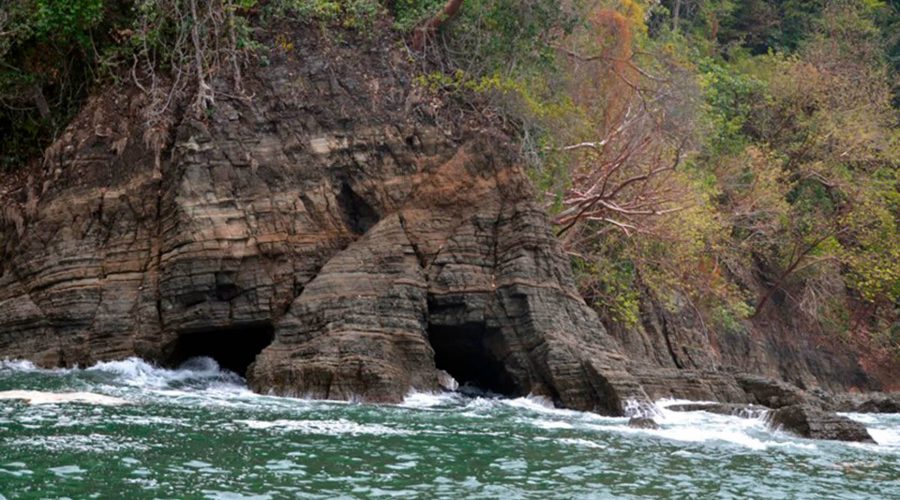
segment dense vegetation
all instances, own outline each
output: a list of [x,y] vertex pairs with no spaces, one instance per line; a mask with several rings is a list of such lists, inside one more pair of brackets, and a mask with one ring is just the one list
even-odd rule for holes
[[387,14],[409,43],[410,56],[421,61],[418,85],[451,98],[480,100],[520,138],[523,154],[573,261],[582,291],[609,322],[636,324],[643,296],[675,308],[690,308],[710,327],[740,333],[754,317],[779,314],[807,328],[900,354],[897,310],[900,299],[900,241],[898,237],[900,138],[898,123],[900,51],[900,4],[875,0],[569,0],[465,0],[332,1],[328,0],[17,0],[0,12],[0,169],[12,169],[37,156],[77,110],[94,85],[117,80],[133,81],[149,94],[148,127],[180,95],[200,114],[215,105],[211,80],[225,71],[239,88],[242,66],[265,63],[265,49],[254,36],[254,29],[284,16],[320,24],[323,29],[368,29]]
[[519,125],[524,148],[577,270],[582,291],[610,322],[637,323],[642,298],[695,312],[708,327],[742,333],[753,318],[775,316],[797,328],[839,336],[895,356],[900,352],[897,312],[900,284],[898,165],[900,158],[897,71],[899,6],[895,3],[855,0],[733,2],[725,0],[550,2],[535,0],[517,2],[516,9],[497,0],[467,2],[458,19],[448,23],[441,41],[455,71],[428,76],[428,81],[450,91],[469,89],[496,94],[499,108]]

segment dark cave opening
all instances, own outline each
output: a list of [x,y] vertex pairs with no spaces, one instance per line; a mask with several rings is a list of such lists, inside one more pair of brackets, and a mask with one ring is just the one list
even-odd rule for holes
[[246,372],[259,353],[274,340],[274,327],[269,323],[254,323],[236,326],[195,330],[180,333],[177,338],[169,347],[165,365],[176,367],[192,358],[205,356],[214,359],[222,369],[229,370],[242,376],[246,376]]
[[500,396],[515,397],[523,395],[501,360],[505,350],[499,332],[488,329],[481,324],[467,324],[465,325],[441,326],[433,325],[429,327],[429,340],[435,354],[436,367],[449,373],[460,385],[461,391],[475,390],[471,392],[486,391]]
[[365,233],[379,221],[379,215],[375,209],[361,196],[352,189],[349,184],[344,183],[337,198],[344,221],[349,229],[355,233],[361,235]]

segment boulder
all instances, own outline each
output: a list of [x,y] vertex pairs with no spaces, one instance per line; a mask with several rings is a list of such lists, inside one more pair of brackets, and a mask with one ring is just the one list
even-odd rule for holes
[[832,398],[832,406],[837,411],[844,412],[867,413],[900,413],[900,393],[863,393],[861,394],[840,394]]
[[787,383],[762,376],[749,374],[740,374],[735,377],[741,388],[749,394],[754,399],[756,403],[774,409],[780,408],[786,406],[795,405],[807,402],[811,397],[807,395],[804,391],[797,387]]
[[769,426],[775,429],[787,431],[805,438],[875,443],[863,424],[842,416],[804,404],[799,404],[782,407],[768,414],[767,421]]
[[643,429],[659,429],[659,425],[654,419],[647,417],[633,417],[629,419],[628,424],[629,427]]

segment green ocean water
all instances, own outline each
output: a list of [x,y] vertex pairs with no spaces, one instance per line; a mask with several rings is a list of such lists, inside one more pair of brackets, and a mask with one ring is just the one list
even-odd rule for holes
[[0,498],[361,498],[384,497],[415,498],[900,498],[900,415],[849,415],[864,422],[879,445],[801,440],[766,428],[761,420],[668,411],[659,403],[659,431],[627,428],[626,420],[551,408],[537,398],[499,399],[454,395],[413,394],[400,406],[387,406],[309,401],[256,395],[248,391],[239,377],[219,370],[211,359],[198,359],[177,370],[163,370],[135,358],[79,370],[40,370],[21,362],[0,363],[0,391],[31,390],[48,393],[82,391],[123,398],[128,404],[109,405],[86,402],[31,404],[15,400],[0,400]]

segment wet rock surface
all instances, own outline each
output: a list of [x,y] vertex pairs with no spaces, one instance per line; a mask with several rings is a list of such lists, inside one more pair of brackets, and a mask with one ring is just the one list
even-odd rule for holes
[[633,417],[629,419],[628,424],[629,427],[643,429],[650,429],[652,430],[659,429],[659,425],[654,419],[647,417]]
[[845,412],[868,413],[900,413],[900,393],[877,393],[855,394],[838,394],[827,399],[830,407],[836,411]]
[[808,394],[799,388],[790,384],[780,381],[761,376],[745,374],[736,375],[736,380],[743,390],[753,398],[758,404],[775,409],[787,406],[800,404],[815,397]]
[[770,409],[762,406],[757,405],[717,403],[699,403],[695,404],[682,404],[670,405],[666,407],[668,410],[675,411],[686,412],[703,411],[716,414],[746,418],[758,418],[770,411]]
[[767,422],[771,427],[789,432],[807,438],[858,442],[875,443],[863,424],[840,415],[804,404],[798,404],[782,407],[770,413],[767,417]]

